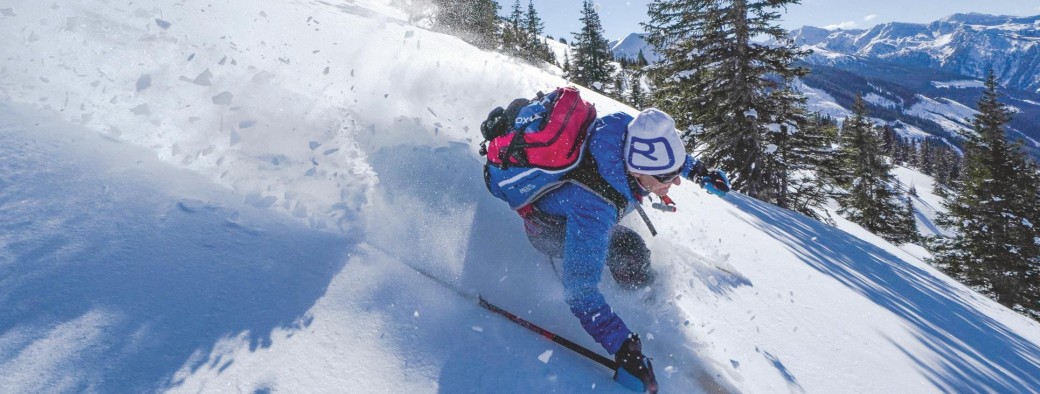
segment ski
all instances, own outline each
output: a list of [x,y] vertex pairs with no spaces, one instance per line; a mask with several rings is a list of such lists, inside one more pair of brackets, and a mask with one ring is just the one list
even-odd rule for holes
[[616,362],[604,356],[536,325],[487,301],[482,297],[478,295],[479,305],[488,310],[504,317],[511,321],[540,335],[562,346],[613,370],[617,369]]
[[[616,362],[596,352],[541,327],[489,302],[479,294],[475,295],[468,293],[433,274],[416,266],[395,258],[395,260],[460,296],[477,302],[479,306],[534,332],[543,337],[604,366],[613,371],[617,369]],[[382,249],[372,245],[376,249],[388,256],[393,257],[393,255]]]

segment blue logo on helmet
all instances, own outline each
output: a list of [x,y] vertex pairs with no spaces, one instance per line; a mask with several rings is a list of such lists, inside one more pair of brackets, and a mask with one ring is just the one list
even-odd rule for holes
[[636,170],[645,171],[654,171],[667,170],[673,168],[676,162],[674,155],[668,140],[664,137],[660,137],[645,139],[633,136],[630,136],[630,142],[628,155],[627,159],[629,166]]

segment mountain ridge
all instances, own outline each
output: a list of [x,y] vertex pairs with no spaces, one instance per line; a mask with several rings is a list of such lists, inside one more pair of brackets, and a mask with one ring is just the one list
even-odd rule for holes
[[905,64],[933,68],[982,79],[991,67],[1001,84],[1012,89],[1040,92],[1040,15],[1027,17],[998,16],[973,13],[969,14],[955,14],[927,24],[893,22],[876,25],[868,29],[844,30],[827,30],[808,26],[791,31],[791,35],[797,45]]
[[[1008,137],[1024,141],[1027,150],[1036,157],[1040,157],[1040,92],[1040,15],[1023,17],[960,12],[929,23],[889,22],[864,29],[832,30],[811,26],[790,30],[789,36],[797,46],[813,51],[799,63],[809,68],[811,74],[801,79],[801,87],[817,90],[807,103],[810,110],[836,114],[847,113],[857,95],[876,98],[868,101],[868,112],[876,121],[893,126],[903,135],[914,138],[931,135],[956,142],[960,131],[970,127],[962,107],[974,108],[983,91],[982,83],[991,67],[997,77],[1003,101],[1013,113]],[[840,106],[844,111],[831,111]],[[634,49],[629,45],[626,54]]]

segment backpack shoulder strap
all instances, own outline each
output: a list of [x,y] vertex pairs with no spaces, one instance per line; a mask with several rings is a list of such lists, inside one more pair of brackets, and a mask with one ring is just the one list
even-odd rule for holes
[[617,190],[606,181],[598,172],[596,162],[592,155],[588,154],[581,162],[578,167],[566,175],[564,179],[570,181],[583,185],[609,202],[616,208],[618,215],[618,221],[622,217],[628,204],[628,201],[621,192]]

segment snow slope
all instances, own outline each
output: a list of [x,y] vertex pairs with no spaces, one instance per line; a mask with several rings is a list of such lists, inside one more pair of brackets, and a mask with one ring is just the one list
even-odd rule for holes
[[[491,107],[565,83],[556,77],[497,54],[478,51],[460,40],[409,25],[404,14],[380,0],[193,4],[168,0],[145,4],[89,0],[68,4],[14,0],[0,8],[0,124],[0,392],[280,391],[289,392],[625,392],[604,369],[484,310],[413,269],[417,268],[598,351],[568,311],[554,269],[527,244],[518,218],[483,188],[476,128]],[[644,334],[664,392],[845,392],[1040,391],[1040,326],[958,285],[908,253],[846,223],[831,227],[734,193],[722,200],[685,184],[674,191],[679,213],[649,212],[660,234],[652,238],[636,217],[623,221],[646,236],[660,280],[648,291],[625,292],[605,276],[601,288],[630,327]],[[633,110],[588,91],[601,113]]]

